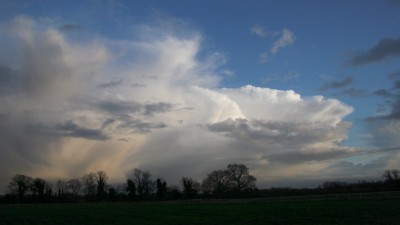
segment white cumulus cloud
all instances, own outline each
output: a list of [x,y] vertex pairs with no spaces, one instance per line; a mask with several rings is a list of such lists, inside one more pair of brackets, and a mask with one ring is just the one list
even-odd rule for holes
[[[0,87],[1,99],[0,119],[5,122],[0,124],[0,157],[4,163],[0,164],[0,182],[3,187],[14,173],[18,173],[55,179],[59,178],[78,177],[84,173],[103,169],[115,180],[123,180],[126,172],[135,167],[150,170],[156,175],[165,177],[170,183],[178,183],[181,176],[189,176],[200,179],[211,170],[223,167],[226,163],[239,162],[247,164],[259,177],[259,182],[264,185],[273,178],[262,175],[264,171],[284,177],[292,177],[290,171],[296,171],[303,176],[321,177],[319,168],[328,168],[332,159],[340,159],[354,153],[355,149],[340,145],[346,138],[352,124],[343,120],[354,109],[340,101],[319,96],[305,97],[291,90],[278,90],[247,85],[239,88],[221,88],[220,81],[227,72],[220,67],[226,60],[221,53],[212,53],[205,57],[198,57],[203,45],[201,35],[194,31],[190,35],[180,36],[156,27],[139,30],[138,38],[119,40],[108,40],[104,38],[89,40],[69,39],[68,34],[49,27],[38,26],[35,19],[20,17],[0,27],[0,48],[9,50],[0,52],[0,80],[5,81]],[[294,41],[293,33],[285,29],[276,45],[276,51]],[[289,168],[279,173],[285,167]]]

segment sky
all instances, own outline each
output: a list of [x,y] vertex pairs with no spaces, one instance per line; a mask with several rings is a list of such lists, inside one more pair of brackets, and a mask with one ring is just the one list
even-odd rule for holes
[[362,180],[379,180],[384,170],[400,167],[400,0],[346,1],[328,1],[306,0],[301,1],[249,0],[185,1],[181,0],[149,1],[94,1],[0,0],[0,191],[5,191],[10,178],[17,173],[52,180],[80,177],[86,173],[104,170],[110,178],[110,182],[123,182],[134,167],[150,171],[154,177],[162,177],[170,184],[178,185],[182,175],[202,181],[211,171],[224,168],[230,163],[244,163],[257,179],[257,186],[261,188],[289,186],[294,187],[313,187],[327,180],[355,181]]

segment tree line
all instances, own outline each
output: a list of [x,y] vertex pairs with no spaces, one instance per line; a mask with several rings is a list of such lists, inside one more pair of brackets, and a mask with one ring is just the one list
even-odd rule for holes
[[153,200],[191,199],[203,197],[223,197],[223,194],[239,195],[256,190],[256,178],[250,174],[248,167],[243,164],[231,163],[224,169],[212,171],[201,183],[193,178],[185,177],[181,177],[181,186],[172,185],[168,186],[166,181],[160,177],[154,179],[150,172],[135,168],[129,172],[125,183],[112,185],[108,182],[109,178],[105,171],[101,171],[84,174],[81,178],[75,178],[67,180],[59,180],[53,184],[40,177],[34,178],[21,174],[17,174],[12,177],[7,189],[7,194],[3,196],[3,200],[8,201],[24,202],[73,201],[119,201],[124,200],[128,201]]
[[149,171],[145,171],[138,168],[131,170],[127,175],[125,183],[112,185],[108,182],[109,178],[105,171],[101,171],[84,174],[81,178],[75,178],[67,180],[59,180],[53,184],[40,177],[34,178],[21,174],[17,174],[11,178],[6,195],[0,198],[1,202],[68,202],[91,201],[128,201],[161,200],[193,199],[200,198],[244,198],[265,197],[320,194],[339,193],[375,192],[384,191],[396,191],[400,190],[400,171],[396,169],[388,170],[384,171],[383,175],[384,181],[361,181],[354,183],[350,183],[335,181],[327,181],[316,188],[304,188],[300,189],[292,188],[280,188],[258,189],[256,186],[256,178],[250,174],[248,167],[243,164],[239,164],[234,163],[228,165],[225,169],[215,170],[210,173],[200,182],[192,178],[186,177],[181,177],[181,186],[169,185],[164,179],[159,177],[155,179]]

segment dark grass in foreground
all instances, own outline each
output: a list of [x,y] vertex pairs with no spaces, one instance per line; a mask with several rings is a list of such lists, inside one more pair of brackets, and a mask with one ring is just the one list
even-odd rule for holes
[[396,198],[389,199],[368,199],[305,201],[280,201],[258,202],[251,201],[214,203],[203,201],[196,203],[191,202],[137,203],[113,203],[71,204],[23,206],[11,205],[0,205],[0,224],[27,224],[31,225],[40,224],[135,224],[251,224],[377,224],[400,224],[400,212],[399,207],[400,199]]

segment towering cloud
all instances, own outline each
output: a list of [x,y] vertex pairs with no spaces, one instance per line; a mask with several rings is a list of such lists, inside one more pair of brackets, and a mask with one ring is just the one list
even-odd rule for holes
[[[0,164],[0,182],[3,187],[13,174],[20,173],[51,178],[76,177],[93,170],[105,170],[114,180],[123,179],[126,172],[134,167],[141,167],[176,183],[181,176],[201,177],[211,170],[232,162],[245,162],[259,177],[260,184],[281,177],[301,177],[310,174],[321,174],[321,170],[333,164],[332,158],[339,159],[355,153],[355,149],[340,145],[346,138],[351,124],[342,120],[354,110],[340,101],[319,96],[305,97],[290,90],[277,90],[247,85],[239,88],[222,88],[219,83],[223,76],[219,71],[224,58],[220,53],[213,53],[200,61],[198,54],[202,47],[201,36],[194,31],[182,36],[154,27],[143,26],[137,30],[139,38],[128,40],[110,40],[99,38],[93,41],[77,38],[70,39],[66,30],[74,30],[75,26],[61,29],[45,27],[33,19],[25,17],[20,17],[1,26],[0,53],[0,97],[0,117],[2,122],[0,126],[0,157],[4,163]],[[294,41],[294,34],[284,29],[282,36],[274,46],[275,52]]]

